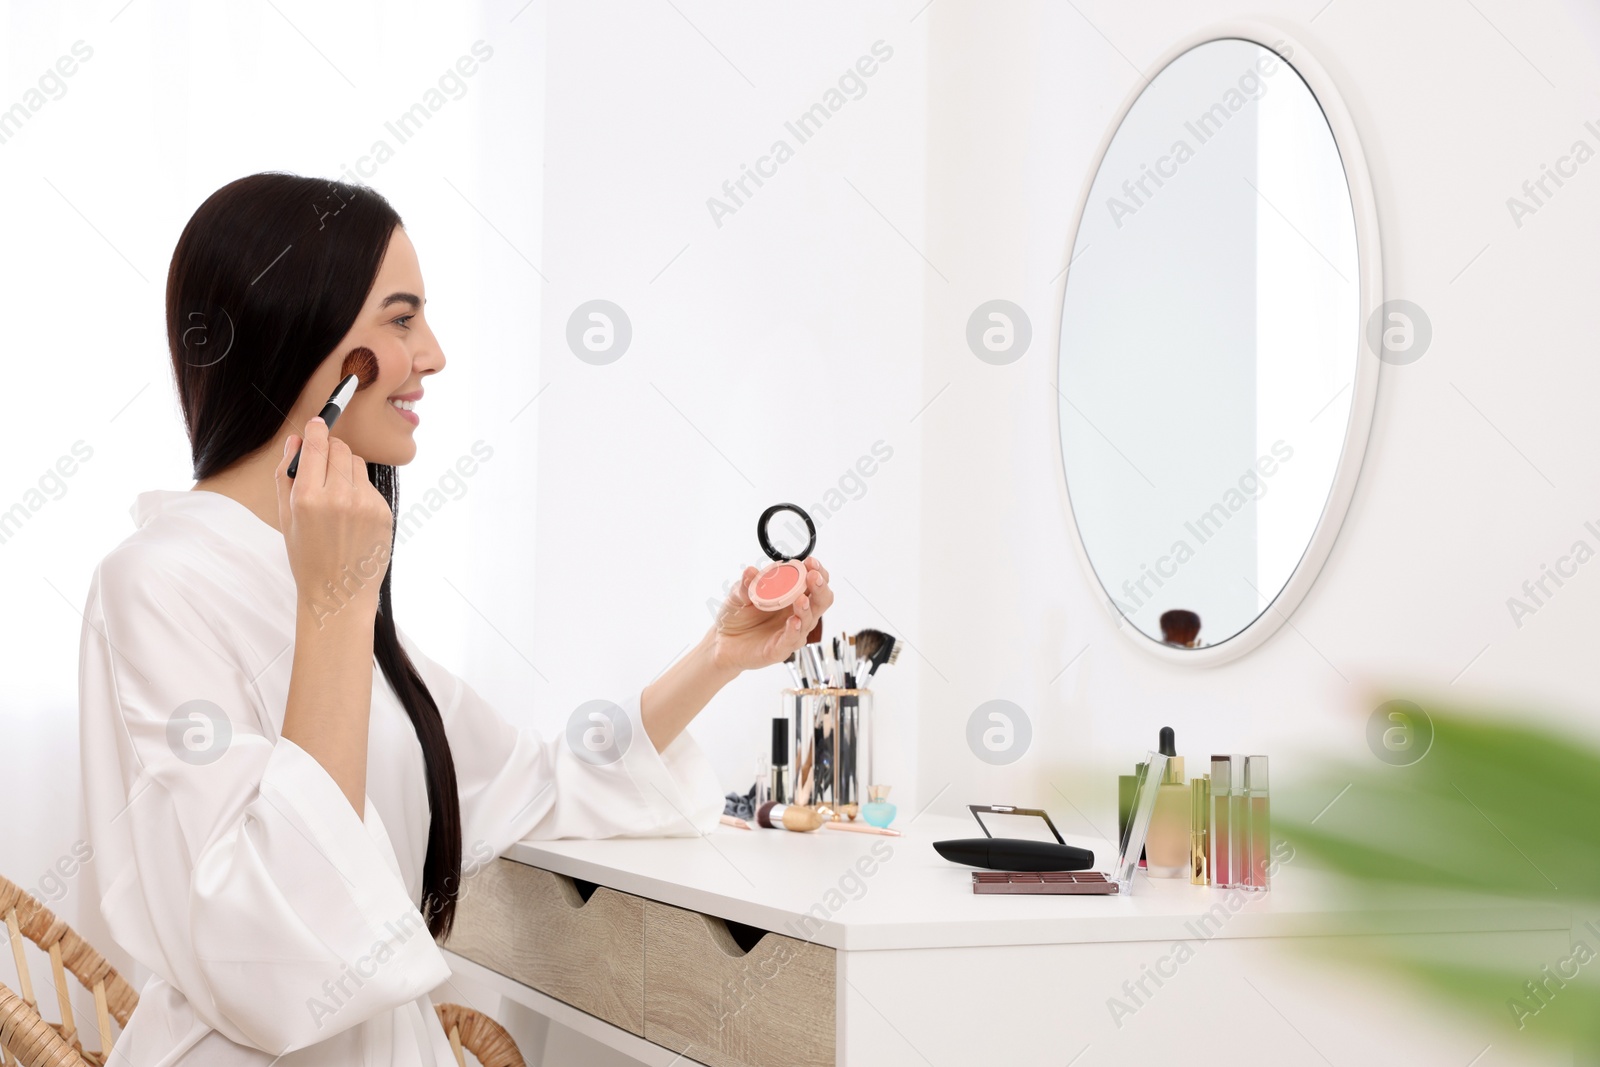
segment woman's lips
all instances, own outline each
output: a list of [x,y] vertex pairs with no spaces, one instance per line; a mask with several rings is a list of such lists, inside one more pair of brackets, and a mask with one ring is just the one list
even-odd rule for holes
[[405,409],[396,405],[393,401],[400,398],[391,398],[387,406],[393,411],[408,422],[413,427],[419,425],[420,420],[415,411]]

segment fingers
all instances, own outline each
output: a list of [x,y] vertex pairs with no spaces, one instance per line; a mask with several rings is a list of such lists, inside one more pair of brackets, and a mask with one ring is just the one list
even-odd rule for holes
[[812,590],[808,596],[814,613],[813,618],[821,617],[833,604],[835,597],[831,585],[824,585]]
[[728,604],[731,609],[736,610],[744,607],[750,604],[748,589],[755,576],[759,573],[755,567],[746,565],[740,577],[729,591]]
[[275,480],[281,529],[287,529],[290,515],[289,500],[294,481],[288,477],[287,470],[302,442],[300,435],[292,434],[286,438],[283,455],[275,471]]
[[296,477],[297,481],[304,479],[307,485],[321,486],[325,483],[327,470],[329,433],[326,423],[320,416],[315,416],[307,424],[301,447],[301,456]]
[[808,569],[820,575],[824,583],[828,582],[831,579],[827,570],[816,557],[806,557],[805,564]]
[[814,597],[809,594],[802,594],[792,606],[792,612],[786,623],[786,634],[793,631],[800,635],[800,643],[804,644],[804,638],[815,625],[818,612]]
[[327,483],[330,488],[341,489],[348,487],[353,489],[355,485],[352,459],[353,455],[347,444],[339,438],[330,435],[328,439],[327,462]]

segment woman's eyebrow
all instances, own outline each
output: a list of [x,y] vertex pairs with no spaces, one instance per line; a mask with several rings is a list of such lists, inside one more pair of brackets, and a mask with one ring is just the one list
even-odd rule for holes
[[380,305],[380,311],[395,303],[409,303],[414,310],[419,309],[425,301],[413,294],[405,292],[395,292],[386,297]]

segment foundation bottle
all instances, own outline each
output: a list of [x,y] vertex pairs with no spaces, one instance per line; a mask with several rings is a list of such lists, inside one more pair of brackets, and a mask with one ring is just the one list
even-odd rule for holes
[[1169,757],[1158,788],[1157,798],[1146,841],[1147,872],[1150,877],[1178,878],[1190,875],[1191,845],[1191,790],[1185,780],[1183,758],[1176,755],[1174,730],[1168,726],[1160,730],[1159,752]]

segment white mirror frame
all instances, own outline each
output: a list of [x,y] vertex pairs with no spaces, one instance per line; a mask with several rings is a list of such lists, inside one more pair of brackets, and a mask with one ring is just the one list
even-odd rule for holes
[[[1302,79],[1313,94],[1330,127],[1343,166],[1352,204],[1356,236],[1359,306],[1356,371],[1344,443],[1326,503],[1305,552],[1283,588],[1256,619],[1238,633],[1214,645],[1191,650],[1167,645],[1145,634],[1121,613],[1093,566],[1076,519],[1061,446],[1060,399],[1056,398],[1059,482],[1066,492],[1073,546],[1079,561],[1114,624],[1140,648],[1166,661],[1200,667],[1217,665],[1237,658],[1263,643],[1287,620],[1315,582],[1334,545],[1352,500],[1365,455],[1376,399],[1381,362],[1365,341],[1367,321],[1383,301],[1382,266],[1376,205],[1366,161],[1354,123],[1331,76],[1298,36],[1274,23],[1239,18],[1210,26],[1181,39],[1160,58],[1151,77],[1131,90],[1101,140],[1080,194],[1066,253],[1070,262],[1094,183],[1112,141],[1147,84],[1177,58],[1196,46],[1219,40],[1244,39],[1278,54]],[[1060,284],[1056,339],[1056,389],[1059,395],[1060,326],[1071,269]]]

